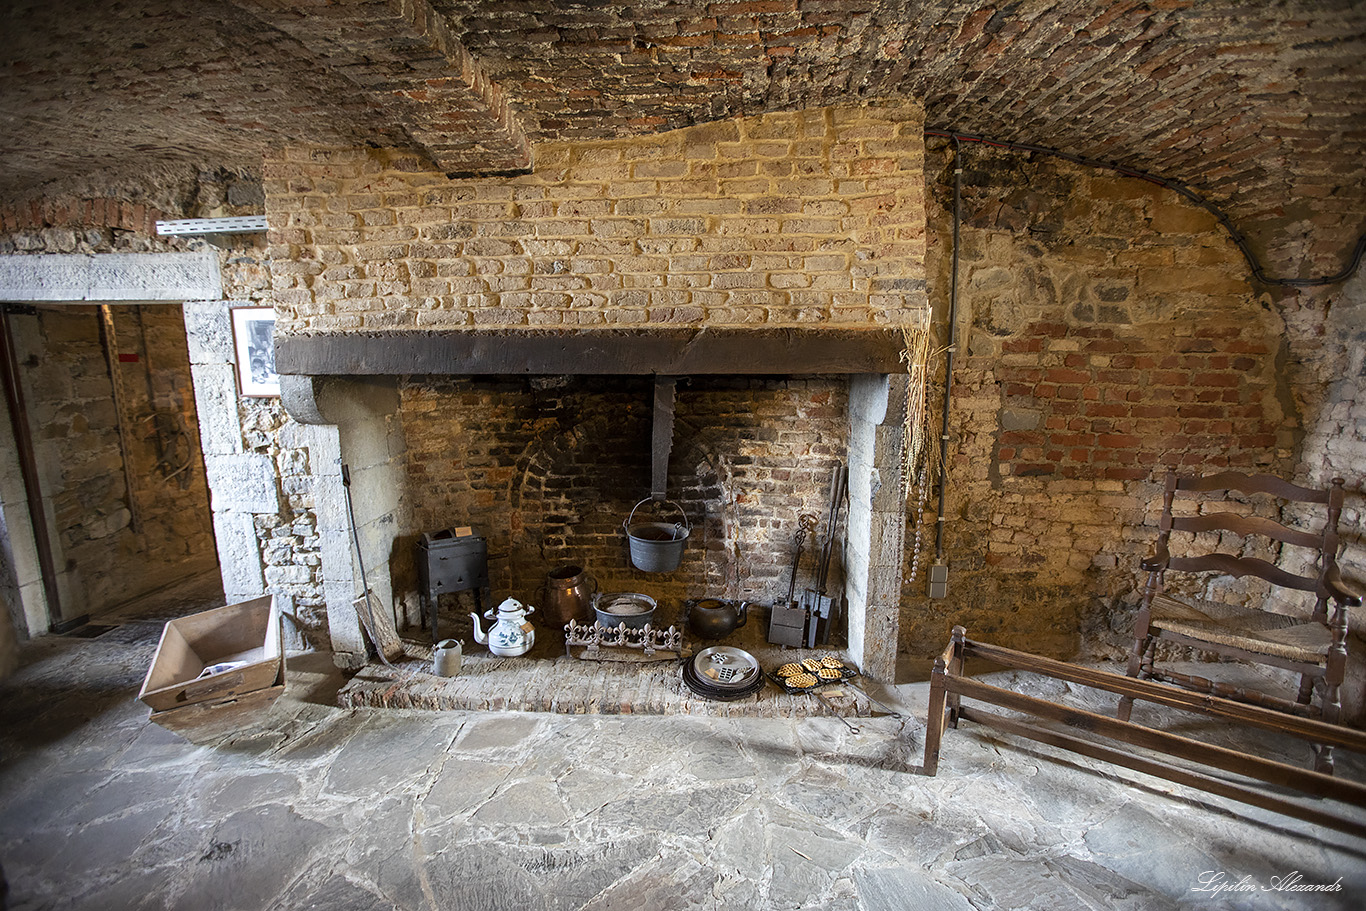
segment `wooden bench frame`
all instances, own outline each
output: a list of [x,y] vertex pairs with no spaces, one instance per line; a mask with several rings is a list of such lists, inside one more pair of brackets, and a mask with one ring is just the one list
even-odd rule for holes
[[[970,640],[963,627],[954,627],[950,643],[935,662],[931,681],[922,773],[933,777],[937,772],[943,730],[965,720],[1221,796],[1366,838],[1366,824],[1249,786],[1234,783],[1101,742],[1097,736],[1310,795],[1366,809],[1366,785],[1211,744],[1001,688],[964,676],[966,658],[979,658],[1007,668],[1021,670],[1215,718],[1288,734],[1312,743],[1327,744],[1366,754],[1366,733],[1239,702]],[[1054,722],[1092,737],[1078,737],[1039,725],[1031,720],[1004,716],[962,704],[965,697]]]

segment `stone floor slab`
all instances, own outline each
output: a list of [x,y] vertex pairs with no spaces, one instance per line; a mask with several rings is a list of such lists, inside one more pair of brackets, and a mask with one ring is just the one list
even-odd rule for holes
[[[155,645],[155,623],[112,640],[47,638],[26,644],[18,674],[0,685],[0,859],[11,885],[11,911],[221,908],[352,911],[659,909],[854,911],[912,908],[989,911],[1034,907],[1089,909],[1353,909],[1366,906],[1366,844],[1303,823],[967,725],[946,734],[937,777],[918,774],[926,697],[923,683],[881,689],[876,695],[906,717],[709,714],[563,714],[519,711],[350,708],[336,704],[345,682],[325,653],[291,654],[286,693],[249,725],[210,744],[194,744],[152,724],[135,695]],[[1307,882],[1341,880],[1342,892],[1215,895],[1196,891],[1211,869],[1266,885],[1299,869]],[[1229,727],[1185,721],[1185,732],[1237,743]],[[1366,761],[1343,757],[1341,775],[1366,779]],[[1094,710],[1103,697],[1064,693]],[[1284,753],[1286,744],[1243,743]]]

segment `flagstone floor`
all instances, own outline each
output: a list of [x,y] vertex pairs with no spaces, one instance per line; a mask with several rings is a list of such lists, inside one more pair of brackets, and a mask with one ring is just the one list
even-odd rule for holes
[[[286,909],[290,911],[699,909],[879,911],[910,909],[1344,909],[1366,907],[1366,843],[1359,839],[973,727],[947,732],[937,777],[920,775],[926,685],[911,683],[868,691],[902,718],[870,705],[864,717],[574,714],[518,711],[344,708],[337,703],[347,682],[323,652],[290,655],[286,694],[240,729],[198,745],[152,723],[136,695],[165,618],[176,610],[213,606],[185,598],[126,611],[115,628],[96,638],[46,637],[25,645],[19,672],[0,686],[0,861],[8,880],[9,909]],[[1174,722],[1225,744],[1237,738],[1228,729]],[[1360,758],[1343,757],[1342,774],[1366,781]],[[1052,695],[1099,700],[1052,682]],[[1338,891],[1307,892],[1288,887],[1337,884]],[[1014,676],[994,675],[1019,688],[1035,686]]]

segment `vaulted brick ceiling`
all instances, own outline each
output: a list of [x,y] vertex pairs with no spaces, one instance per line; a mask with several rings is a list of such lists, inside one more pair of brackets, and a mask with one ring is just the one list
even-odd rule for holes
[[233,4],[137,0],[16,0],[0,10],[0,194],[30,197],[55,182],[81,179],[125,182],[184,165],[256,170],[265,147],[290,143],[413,146],[450,173],[496,173],[524,168],[535,142],[551,139],[594,139],[661,130],[758,111],[907,96],[924,101],[929,125],[1061,149],[1180,180],[1226,209],[1234,223],[1293,272],[1331,271],[1344,264],[1366,224],[1366,4],[1349,0],[1166,0],[982,2],[978,0],[738,0],[732,2],[469,0],[234,0]]

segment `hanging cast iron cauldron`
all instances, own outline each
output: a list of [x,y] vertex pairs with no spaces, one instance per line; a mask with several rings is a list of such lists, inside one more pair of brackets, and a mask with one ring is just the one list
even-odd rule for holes
[[647,498],[636,504],[627,520],[623,523],[629,542],[629,551],[632,564],[638,570],[654,573],[665,573],[675,571],[680,564],[686,540],[692,528],[686,514],[679,505],[670,501],[663,501],[676,508],[682,518],[682,523],[650,522],[634,522],[636,511],[653,498]]

